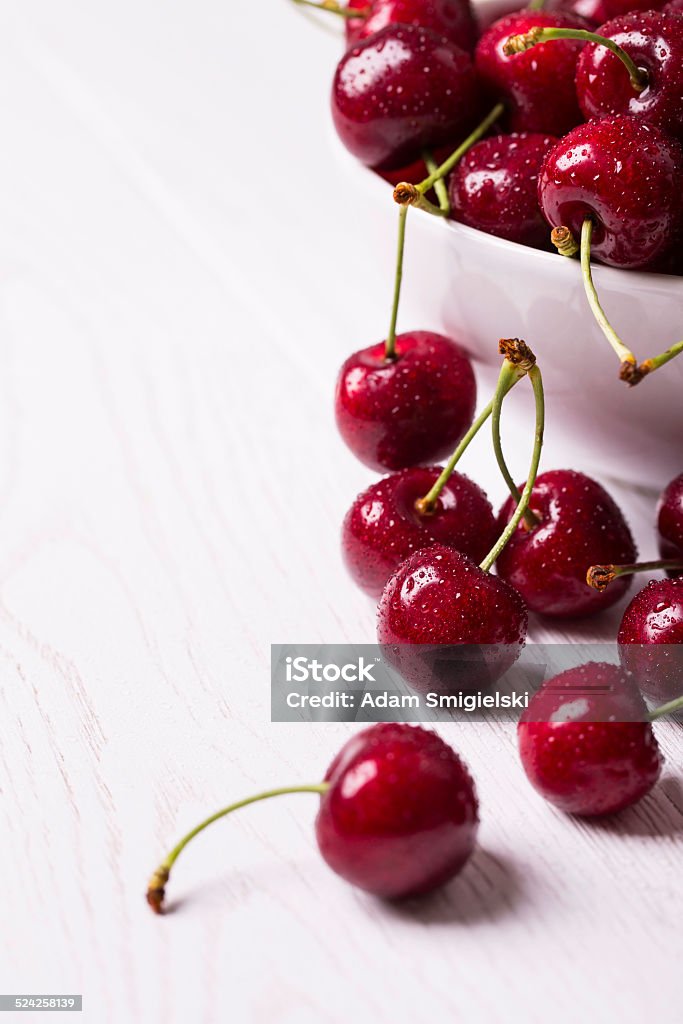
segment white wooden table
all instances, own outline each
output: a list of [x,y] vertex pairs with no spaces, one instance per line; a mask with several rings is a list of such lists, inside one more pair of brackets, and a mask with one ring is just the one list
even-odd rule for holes
[[[339,39],[283,0],[223,2],[35,0],[0,7],[0,929],[0,992],[83,992],[86,1019],[97,1023],[422,1021],[680,1022],[682,743],[680,726],[658,728],[669,763],[665,779],[652,796],[611,825],[584,825],[559,816],[529,790],[516,760],[513,729],[487,724],[441,729],[474,769],[482,802],[481,846],[469,868],[447,891],[413,911],[387,908],[342,884],[320,861],[311,835],[316,798],[301,796],[255,807],[208,832],[179,863],[169,893],[177,912],[155,920],[142,901],[147,875],[171,842],[207,812],[269,784],[316,780],[353,726],[278,726],[269,723],[269,643],[373,640],[373,607],[346,579],[338,553],[339,519],[369,477],[337,440],[330,411],[334,375],[345,353],[384,336],[392,270],[375,265],[365,247],[344,170],[329,144],[326,97]],[[627,509],[644,555],[653,555],[653,496],[611,488]],[[468,467],[499,502],[503,494],[483,440]],[[580,639],[612,637],[619,611],[571,634]],[[533,638],[564,638],[533,625]]]

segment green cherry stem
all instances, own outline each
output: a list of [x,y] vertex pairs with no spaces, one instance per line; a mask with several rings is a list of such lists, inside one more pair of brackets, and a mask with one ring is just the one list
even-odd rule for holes
[[347,19],[366,19],[370,12],[370,8],[366,7],[358,9],[350,9],[343,6],[335,0],[292,0],[296,4],[328,12]]
[[[492,413],[492,439],[494,452],[498,466],[513,499],[519,505],[521,498],[521,494],[507,466],[502,448],[501,431],[501,424],[502,402],[494,402]],[[531,530],[539,525],[540,520],[531,509],[527,508],[524,512],[523,517],[527,529]],[[508,369],[504,364],[501,376]]]
[[511,56],[524,52],[537,44],[557,40],[577,40],[594,43],[605,47],[618,57],[624,65],[629,75],[631,85],[636,92],[641,92],[648,84],[648,77],[647,72],[637,66],[628,53],[620,46],[612,40],[591,31],[580,29],[535,26],[525,33],[511,36],[503,46],[503,51],[506,56]]
[[609,564],[592,566],[587,570],[586,581],[593,589],[603,592],[615,579],[622,577],[644,572],[665,571],[683,571],[683,560],[657,560],[655,561],[622,565]]
[[527,11],[539,11],[543,9],[545,5],[545,0],[532,0],[527,6]]
[[393,361],[396,357],[396,331],[403,273],[403,267],[405,246],[406,226],[408,206],[401,206],[399,210],[399,221],[397,251],[394,288],[390,326],[385,345],[385,361]]
[[[439,178],[434,182],[434,187],[439,203],[439,207],[442,214],[447,217],[450,215],[451,209],[447,186],[443,178]],[[434,173],[438,170],[438,166],[431,153],[426,150],[423,154],[423,158],[426,168],[430,175]]]
[[622,341],[610,323],[600,303],[593,280],[591,265],[591,244],[593,228],[593,220],[589,217],[585,217],[582,225],[580,250],[581,256],[581,266],[585,292],[591,309],[596,320],[606,338],[619,358],[621,366],[621,379],[630,383],[637,383],[641,376],[637,365],[637,361],[633,353]]
[[148,904],[156,914],[162,914],[164,909],[165,890],[172,869],[180,854],[195,837],[216,821],[245,806],[278,796],[299,793],[312,793],[322,795],[329,789],[329,784],[325,782],[315,785],[287,787],[266,791],[232,804],[210,816],[189,832],[171,851],[154,872],[149,882],[146,896]]
[[[536,364],[528,372],[528,376],[533,388],[535,401],[536,421],[533,451],[528,478],[516,509],[506,528],[492,550],[482,562],[480,568],[485,571],[489,571],[502,552],[513,535],[528,508],[539,467],[543,443],[545,416],[545,404],[544,391],[541,372]],[[501,402],[501,396],[497,395],[496,401]]]
[[673,345],[664,352],[658,356],[647,359],[639,366],[639,371],[642,376],[646,376],[667,363],[679,355],[683,352],[683,340]]
[[[500,396],[500,405],[508,393],[528,372],[533,363],[533,355],[525,344],[518,339],[501,340],[501,349],[505,345],[505,358],[494,396],[488,404],[480,413],[462,439],[428,494],[414,503],[418,514],[428,516],[434,513],[440,495],[471,442],[491,416],[498,396]],[[511,479],[507,466],[505,466],[504,477]]]
[[651,722],[656,721],[661,718],[668,715],[673,714],[683,709],[683,696],[671,701],[651,711],[648,717]]
[[433,188],[438,180],[445,178],[460,160],[475,143],[481,139],[495,122],[502,117],[505,109],[503,104],[497,103],[482,121],[454,151],[448,158],[415,187],[423,195]]

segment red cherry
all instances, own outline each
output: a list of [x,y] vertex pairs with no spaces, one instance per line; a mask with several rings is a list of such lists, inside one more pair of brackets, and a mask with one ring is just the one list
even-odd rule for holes
[[500,135],[480,141],[464,156],[450,177],[449,192],[453,218],[471,227],[521,244],[542,248],[548,248],[549,230],[538,204],[537,184],[538,176],[544,157],[558,140],[554,137],[527,133]]
[[349,0],[348,9],[355,10],[370,9],[370,13],[363,19],[346,19],[346,33],[349,44],[362,40],[393,23],[400,23],[428,29],[448,39],[464,50],[472,52],[476,39],[476,24],[469,0],[375,0],[369,3],[365,0]]
[[669,701],[683,695],[683,578],[652,581],[634,597],[624,613],[618,635],[619,651],[622,665],[632,673],[642,691],[655,701]]
[[656,10],[661,8],[661,0],[657,2],[650,0],[562,0],[556,6],[557,10],[573,14],[582,18],[592,26],[597,27],[610,20],[631,12]]
[[[683,473],[668,484],[660,498],[657,513],[657,523],[660,541],[659,545],[662,558],[667,559],[681,559],[683,555]],[[669,575],[679,575],[677,572]]]
[[206,819],[179,842],[151,876],[147,891],[147,903],[156,914],[163,913],[166,886],[175,862],[193,838],[215,822],[252,803],[295,793],[320,794],[320,805],[316,821],[316,835],[321,854],[330,867],[350,883],[384,898],[398,898],[423,894],[449,881],[463,868],[474,848],[478,827],[478,802],[473,780],[459,756],[435,734],[419,727],[397,724],[378,724],[358,734],[343,747],[329,768],[323,783],[270,790],[232,804]]
[[451,339],[431,332],[418,331],[398,335],[396,339],[396,360],[386,360],[384,342],[355,353],[342,366],[337,383],[335,403],[336,421],[343,439],[359,460],[375,470],[396,470],[422,463],[435,462],[449,454],[464,435],[472,422],[476,403],[476,383],[470,361],[463,349]]
[[518,726],[518,742],[522,766],[533,787],[548,801],[566,813],[585,816],[605,815],[617,812],[638,801],[652,789],[660,775],[663,760],[640,694],[626,674],[616,665],[589,663],[568,670],[546,682],[532,699]]
[[683,155],[680,144],[657,129],[632,116],[618,115],[576,127],[547,154],[539,176],[539,202],[546,218],[553,227],[566,226],[579,239],[584,218],[590,217],[593,222],[591,253],[597,259],[613,266],[634,268],[646,266],[663,254],[676,237],[683,215],[683,193],[681,186]]
[[527,33],[532,27],[585,28],[583,20],[566,14],[535,11],[522,11],[499,19],[482,35],[475,52],[475,67],[483,81],[508,107],[508,127],[512,130],[562,136],[582,120],[577,100],[574,82],[577,58],[584,44],[580,41],[565,40],[539,44],[530,52],[507,56],[502,49],[510,36]]
[[450,692],[483,687],[499,679],[518,658],[526,638],[527,610],[521,596],[503,580],[484,571],[474,562],[452,548],[435,545],[428,549],[416,552],[400,565],[386,585],[378,607],[377,634],[379,643],[384,646],[387,659],[413,687],[424,692],[434,689]]
[[[621,577],[600,593],[586,584],[586,572],[592,565],[606,563],[630,563],[635,560],[636,551],[630,531],[619,508],[602,486],[584,474],[568,470],[555,470],[539,475],[532,493],[530,507],[540,522],[533,529],[521,523],[497,561],[497,573],[520,593],[531,610],[546,616],[567,617],[594,614],[610,606],[622,597],[630,585],[630,577]],[[516,504],[510,498],[501,509],[499,528],[510,520]]]
[[394,24],[388,26],[349,50],[338,64],[332,90],[332,113],[335,126],[344,145],[362,162],[376,168],[398,167],[416,158],[425,147],[436,147],[463,136],[480,119],[481,95],[471,60],[466,52],[442,37],[426,29]]
[[433,732],[401,724],[379,724],[357,735],[346,744],[331,765],[325,778],[330,788],[322,797],[316,824],[317,843],[327,864],[348,882],[382,897],[392,899],[423,894],[449,881],[460,872],[474,849],[478,826],[478,802],[472,777],[458,755]]
[[626,14],[599,27],[599,34],[617,44],[632,58],[639,70],[647,74],[647,84],[639,92],[630,85],[628,71],[618,56],[596,43],[587,43],[577,63],[576,86],[580,107],[587,119],[622,113],[632,114],[672,135],[680,137],[683,132],[683,19],[679,15],[650,12]]
[[479,563],[490,550],[498,537],[496,521],[490,502],[483,490],[465,476],[454,472],[441,492],[434,511],[428,514],[419,513],[415,503],[425,497],[439,478],[441,467],[408,468],[374,483],[356,499],[345,518],[342,530],[342,549],[346,565],[355,582],[372,597],[379,597],[388,579],[401,563],[415,551],[437,543],[452,547]]

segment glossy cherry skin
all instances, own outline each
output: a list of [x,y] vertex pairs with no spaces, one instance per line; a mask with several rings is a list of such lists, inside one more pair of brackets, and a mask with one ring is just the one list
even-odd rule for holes
[[[635,561],[636,550],[631,533],[619,508],[602,486],[583,474],[568,470],[555,470],[539,475],[531,496],[531,508],[541,522],[531,530],[521,523],[497,562],[497,573],[522,595],[530,610],[550,617],[573,617],[594,614],[612,605],[622,597],[630,585],[631,577],[620,577],[601,593],[586,584],[586,572],[593,564],[629,564]],[[512,516],[516,504],[509,498],[501,510],[499,524],[500,531]]]
[[469,226],[493,235],[528,246],[548,249],[549,229],[538,204],[537,184],[539,171],[546,155],[558,140],[553,136],[528,133],[514,133],[509,135],[499,135],[482,140],[465,155],[452,174],[449,181],[449,193],[453,218]]
[[647,72],[648,85],[639,92],[631,86],[627,70],[620,59],[603,46],[590,43],[583,49],[577,64],[576,85],[579,104],[587,120],[620,113],[631,114],[679,138],[683,133],[683,19],[678,15],[650,11],[624,15],[601,26],[598,34],[612,40],[624,49],[640,69]]
[[472,52],[476,41],[476,24],[469,0],[373,0],[369,3],[365,0],[349,0],[348,9],[371,9],[367,18],[346,19],[346,34],[348,43],[352,44],[368,37],[392,23],[400,23],[428,29],[446,38],[464,50]]
[[546,682],[530,702],[518,725],[518,743],[522,766],[533,787],[548,801],[566,813],[584,816],[597,816],[615,813],[637,802],[653,788],[661,772],[663,759],[650,723],[646,719],[646,708],[635,685],[619,667],[600,663],[589,663],[568,670]]
[[470,56],[454,44],[429,30],[405,25],[390,25],[350,48],[338,65],[332,88],[332,115],[339,137],[352,154],[365,164],[380,169],[402,166],[419,156],[422,150],[459,140],[480,118],[481,94]]
[[454,549],[439,544],[428,549],[416,552],[400,565],[387,583],[378,607],[377,636],[387,659],[414,688],[423,692],[457,693],[460,689],[477,689],[493,683],[503,675],[518,658],[526,638],[527,609],[520,595],[504,581],[480,569],[478,565]]
[[479,821],[475,786],[464,762],[433,731],[398,723],[377,724],[351,739],[334,760],[325,777],[331,788],[322,796],[316,823],[316,834],[320,852],[331,869],[353,885],[389,900],[422,895],[448,882],[461,871],[474,850]]
[[643,692],[655,701],[667,702],[683,695],[683,578],[652,581],[634,597],[624,613],[618,636],[620,658],[623,666],[631,672]]
[[574,81],[577,59],[583,45],[581,41],[565,40],[540,44],[524,53],[507,56],[503,53],[503,46],[511,35],[522,34],[537,25],[547,27],[586,28],[585,23],[569,14],[520,11],[502,18],[496,22],[482,35],[475,52],[475,66],[482,80],[493,95],[507,104],[506,127],[512,131],[550,134],[560,137],[582,120],[577,100]]
[[353,353],[342,366],[337,382],[335,402],[336,423],[343,439],[360,461],[378,471],[394,470],[436,461],[450,454],[472,424],[476,403],[476,383],[471,363],[463,349],[451,339],[431,332],[417,331],[396,336],[396,360],[386,362],[384,343]]
[[393,474],[374,483],[356,499],[345,518],[342,530],[342,550],[346,565],[355,582],[371,596],[379,598],[388,579],[401,563],[415,551],[437,543],[452,547],[479,563],[492,548],[498,536],[496,518],[487,496],[477,484],[459,473],[453,473],[441,493],[434,511],[427,515],[417,512],[416,502],[429,492],[441,473],[441,467],[415,467]]
[[[657,524],[661,557],[668,560],[678,560],[683,559],[683,473],[668,485],[660,497],[657,513]],[[679,576],[678,572],[670,572],[671,576]]]
[[657,2],[650,0],[562,0],[553,8],[581,17],[595,29],[610,20],[632,12],[657,10],[662,7],[661,0]]
[[663,255],[676,238],[683,210],[683,192],[680,183],[683,172],[683,153],[679,142],[633,116],[618,115],[576,127],[547,154],[539,176],[539,200],[542,211],[552,227],[567,225],[578,240],[585,217],[593,218],[592,256],[604,263],[621,268],[645,267]]

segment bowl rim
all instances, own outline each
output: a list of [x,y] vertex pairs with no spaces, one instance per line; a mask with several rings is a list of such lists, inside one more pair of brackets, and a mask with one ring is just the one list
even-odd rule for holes
[[[510,259],[522,259],[522,252],[531,260],[538,260],[546,270],[567,275],[576,273],[578,261],[490,234],[448,218],[436,217],[424,211],[417,211],[423,221],[431,225],[428,230],[445,229],[454,237],[461,236],[480,246],[489,247],[508,253]],[[594,278],[602,280],[607,288],[618,290],[628,282],[629,290],[639,285],[650,290],[654,288],[667,294],[683,293],[683,276],[643,270],[616,268],[592,261],[591,266]],[[379,173],[358,161],[341,143],[332,125],[329,129],[338,156],[353,168],[363,180],[365,187],[378,195],[382,193],[385,200],[392,187]],[[680,329],[683,334],[683,322]]]

